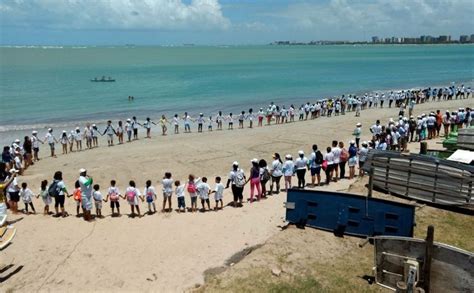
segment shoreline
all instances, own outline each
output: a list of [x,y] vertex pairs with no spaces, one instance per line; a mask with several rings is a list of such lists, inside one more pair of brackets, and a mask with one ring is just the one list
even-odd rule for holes
[[[32,130],[38,130],[41,140],[49,127],[54,129],[57,136],[63,129],[68,132],[78,126],[82,129],[88,123],[95,123],[99,128],[99,130],[103,130],[106,125],[106,120],[111,120],[116,127],[117,121],[122,120],[125,124],[125,120],[135,115],[134,113],[140,113],[143,117],[138,117],[139,121],[143,121],[146,116],[152,117],[154,114],[156,121],[164,113],[170,122],[172,117],[176,113],[181,117],[186,110],[181,109],[173,112],[167,110],[160,112],[154,110],[144,111],[140,109],[132,111],[113,113],[106,119],[104,114],[100,114],[101,119],[95,119],[98,114],[90,114],[90,118],[94,117],[94,119],[85,118],[79,118],[78,120],[56,119],[56,122],[41,122],[37,124],[8,124],[0,125],[0,144],[4,145],[8,145],[18,138],[22,141],[24,136],[30,136]],[[300,104],[310,101],[311,103],[330,98],[335,99],[340,98],[342,94],[325,97],[307,97],[281,98],[269,99],[265,105],[261,104],[237,104],[231,105],[222,111],[225,117],[229,112],[234,112],[234,119],[243,109],[247,113],[249,108],[253,108],[255,115],[261,106],[265,110],[269,103],[272,101],[279,105],[283,104],[287,106],[294,104],[297,109]],[[453,81],[443,82],[430,86],[412,86],[408,88],[395,88],[364,90],[358,91],[352,95],[363,96],[365,92],[371,94],[376,93],[388,93],[391,91],[395,92],[411,90],[421,90],[429,87],[434,88],[450,86]],[[474,89],[474,79],[467,79],[454,82],[457,86],[463,84],[467,87]],[[197,108],[196,113],[187,111],[191,116],[195,116],[204,109],[209,109],[212,113],[213,119],[220,109],[216,107],[211,109],[207,108]],[[161,131],[157,125],[151,129],[158,135]],[[203,113],[205,118],[209,117],[209,113]],[[192,129],[196,126],[194,121],[191,125]],[[139,132],[143,132],[143,128],[139,128]],[[182,120],[179,127],[182,127]],[[350,94],[343,94],[347,96]]]

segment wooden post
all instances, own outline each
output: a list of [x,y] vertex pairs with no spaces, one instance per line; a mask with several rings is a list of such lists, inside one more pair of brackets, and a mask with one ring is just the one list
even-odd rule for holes
[[427,231],[426,243],[425,254],[425,259],[423,271],[423,280],[424,288],[425,292],[429,293],[430,291],[430,276],[432,257],[433,251],[434,231],[434,227],[431,225],[429,225]]
[[374,169],[375,168],[371,166],[369,173],[369,177],[368,190],[368,197],[370,198],[372,197],[373,183]]

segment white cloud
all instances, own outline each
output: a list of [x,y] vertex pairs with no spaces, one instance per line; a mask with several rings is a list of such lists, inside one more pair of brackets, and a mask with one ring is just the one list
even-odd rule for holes
[[153,29],[176,30],[185,29],[189,30],[227,29],[230,25],[230,21],[224,17],[218,0],[192,0],[188,5],[180,0],[26,0],[0,0],[0,16],[2,25],[27,26],[37,26],[49,28],[71,29]]
[[327,2],[313,3],[309,2],[300,2],[288,5],[288,7],[280,11],[268,14],[268,15],[285,19],[295,30],[310,30],[320,35],[328,35],[332,34],[349,36],[353,33],[359,36],[361,32],[369,34],[377,34],[384,35],[392,33],[397,34],[412,35],[430,33],[470,33],[473,29],[474,2],[470,0],[383,0],[376,1],[372,0],[351,1],[343,0],[331,0]]

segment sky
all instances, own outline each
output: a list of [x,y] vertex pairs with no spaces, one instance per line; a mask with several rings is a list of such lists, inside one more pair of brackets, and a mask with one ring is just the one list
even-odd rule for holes
[[227,44],[265,44],[278,40],[300,41],[323,40],[369,41],[372,36],[388,37],[395,36],[416,37],[422,35],[451,35],[456,39],[463,34],[470,35],[474,33],[474,0],[277,0],[82,0],[0,0],[0,45],[7,45],[167,45],[196,44],[206,45]]

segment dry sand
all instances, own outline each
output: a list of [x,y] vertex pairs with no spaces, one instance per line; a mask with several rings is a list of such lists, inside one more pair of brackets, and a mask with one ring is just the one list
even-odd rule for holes
[[[0,284],[0,291],[12,290],[25,292],[38,291],[157,291],[172,292],[181,291],[203,283],[203,272],[207,269],[221,266],[232,255],[247,247],[263,243],[279,231],[278,225],[283,222],[285,194],[281,194],[265,200],[236,209],[226,206],[223,211],[193,214],[159,213],[155,215],[132,219],[124,215],[120,218],[111,218],[108,204],[104,204],[103,214],[107,217],[89,224],[73,216],[59,219],[40,215],[10,215],[9,221],[18,220],[15,224],[18,232],[14,242],[2,252],[1,263],[15,266],[2,274],[2,278],[15,268],[22,267],[20,271]],[[53,159],[43,157],[48,153],[46,146],[42,148],[41,155],[44,159],[26,171],[25,176],[20,177],[20,182],[27,181],[34,192],[38,190],[40,181],[44,179],[51,180],[54,171],[62,169],[67,186],[71,190],[81,168],[86,167],[104,194],[110,179],[116,179],[121,190],[125,190],[127,181],[134,179],[142,191],[146,179],[152,179],[157,189],[165,171],[171,171],[175,180],[184,180],[189,173],[208,177],[212,188],[216,174],[222,176],[225,183],[232,162],[238,160],[248,174],[251,159],[255,157],[270,160],[273,152],[296,154],[301,149],[309,152],[312,144],[317,143],[322,148],[328,146],[333,139],[349,141],[355,124],[360,121],[363,125],[363,140],[371,137],[368,128],[378,118],[383,122],[398,115],[398,108],[364,110],[360,118],[351,113],[342,116],[260,128],[228,131],[222,131],[162,136],[154,129],[154,136],[151,140],[141,139],[132,143],[108,148],[101,140],[102,147],[93,150],[70,154]],[[438,109],[445,110],[474,105],[473,99],[419,105],[415,106],[415,113],[427,112]],[[330,190],[342,190],[348,187],[350,180],[344,180],[340,183],[329,186]],[[66,203],[68,213],[75,214],[75,204],[72,199],[68,199]],[[224,197],[225,205],[232,199],[230,190],[226,190]],[[34,204],[39,213],[43,208],[43,202],[35,199]],[[129,213],[129,206],[122,200],[122,214]],[[243,195],[248,196],[249,189],[248,185]],[[142,211],[146,210],[146,204],[141,204]],[[160,208],[161,195],[160,191],[158,203]],[[176,207],[175,197],[172,204]]]

